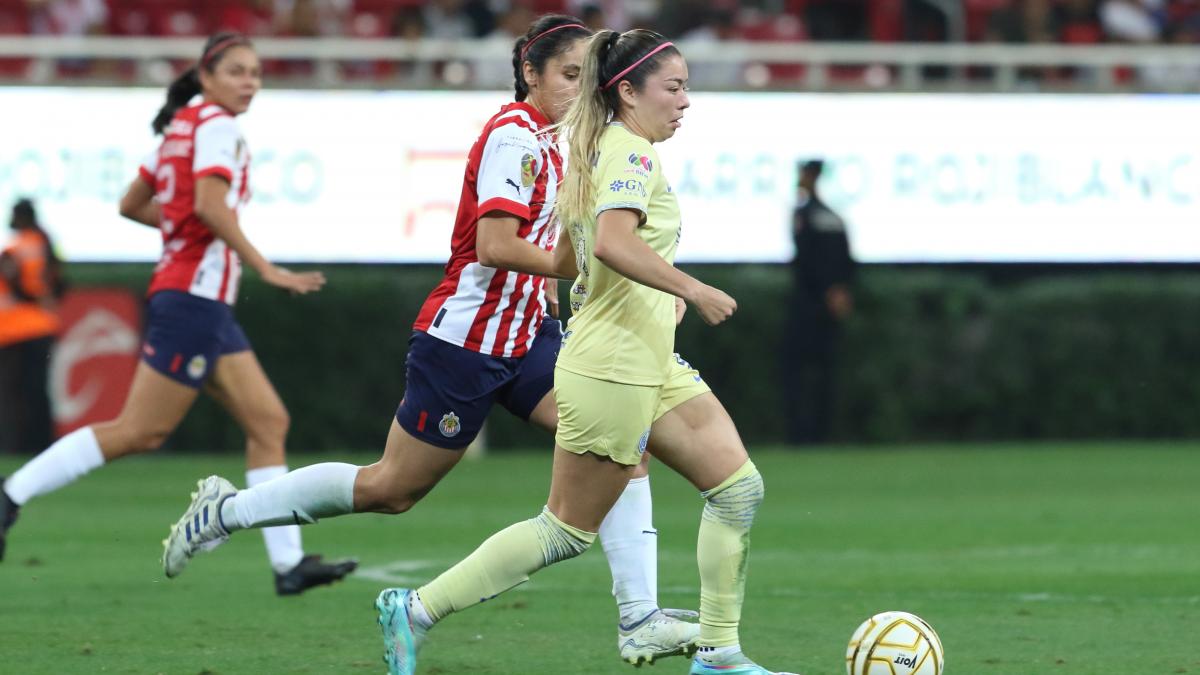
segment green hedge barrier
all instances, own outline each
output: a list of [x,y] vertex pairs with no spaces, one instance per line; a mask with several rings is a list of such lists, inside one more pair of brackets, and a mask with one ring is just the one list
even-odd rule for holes
[[[838,364],[833,440],[844,442],[883,442],[1199,436],[1200,427],[1200,274],[1181,272],[1093,272],[1037,277],[1013,283],[991,283],[985,273],[947,269],[868,267],[862,270],[856,294],[857,311],[845,327]],[[404,362],[411,323],[423,299],[440,278],[440,268],[431,266],[325,266],[330,284],[319,294],[293,298],[264,285],[248,273],[236,312],[293,417],[290,447],[299,451],[382,447],[396,405],[403,394]],[[677,350],[702,372],[731,413],[747,443],[780,442],[786,426],[781,401],[790,394],[780,355],[788,348],[782,331],[789,311],[790,270],[778,265],[692,266],[687,270],[737,297],[741,309],[727,324],[711,329],[691,315],[678,330]],[[169,443],[188,451],[241,448],[241,432],[212,402],[201,401]],[[127,287],[141,293],[150,277],[149,265],[72,264],[67,271],[74,285]],[[489,422],[488,437],[492,447],[549,446],[550,438],[515,421],[500,409]]]

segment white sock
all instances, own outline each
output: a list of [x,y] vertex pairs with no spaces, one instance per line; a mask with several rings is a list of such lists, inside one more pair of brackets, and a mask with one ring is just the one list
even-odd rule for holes
[[408,610],[410,618],[421,628],[427,630],[433,626],[435,622],[429,614],[420,598],[418,593],[414,590],[409,596],[408,601]]
[[[304,554],[302,546],[300,529],[297,524],[263,528],[262,533],[270,562],[276,572],[282,574],[289,571],[299,564]],[[246,473],[246,486],[252,488],[266,482],[286,475],[288,471],[286,465],[249,469]]]
[[621,623],[628,625],[636,622],[658,609],[657,592],[657,532],[652,525],[652,505],[649,476],[631,480],[600,526],[599,535],[613,578],[613,594],[617,602]]
[[92,427],[83,427],[61,438],[23,466],[4,482],[4,491],[15,504],[22,505],[32,498],[54,491],[71,483],[104,464],[104,458]]
[[320,518],[342,515],[353,512],[354,482],[360,467],[343,463],[323,463],[301,468],[237,493],[223,503],[220,515],[224,528],[230,532],[242,529],[315,523]]
[[725,665],[721,663],[725,658],[740,654],[740,644],[722,647],[700,647],[696,654],[697,658],[714,665]]

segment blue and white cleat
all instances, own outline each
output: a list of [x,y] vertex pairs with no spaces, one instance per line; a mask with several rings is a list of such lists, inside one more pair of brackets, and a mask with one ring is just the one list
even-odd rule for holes
[[168,539],[163,541],[164,549],[162,560],[164,571],[168,578],[173,578],[181,574],[193,556],[199,552],[212,550],[227,540],[230,535],[223,526],[219,515],[222,503],[237,492],[236,488],[227,480],[218,476],[211,476],[198,482],[198,490],[192,494],[191,504],[180,519],[171,529]]
[[411,618],[408,607],[410,596],[416,591],[400,588],[393,588],[382,591],[375,602],[375,606],[379,613],[378,622],[382,628],[385,647],[384,661],[388,667],[389,675],[414,675],[416,668],[417,653],[425,637],[426,630],[416,625]]
[[717,659],[715,663],[702,659],[698,653],[693,660],[689,675],[797,675],[799,674],[780,671],[770,671],[756,664],[739,651]]
[[689,656],[696,651],[699,634],[699,624],[680,620],[680,616],[698,616],[698,614],[681,610],[657,610],[631,625],[618,624],[618,647],[622,660],[638,667],[644,664],[653,664],[656,659],[673,656]]

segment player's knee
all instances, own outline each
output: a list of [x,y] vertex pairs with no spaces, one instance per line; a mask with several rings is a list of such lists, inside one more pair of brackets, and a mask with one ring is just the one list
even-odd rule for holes
[[246,431],[260,444],[267,447],[280,448],[284,446],[291,422],[290,416],[286,409],[281,406],[277,408],[272,408],[254,415],[252,428]]
[[543,535],[539,538],[542,544],[545,563],[549,565],[576,557],[587,551],[594,542],[597,537],[596,533],[585,531],[566,524],[551,513],[548,508],[544,508],[541,514],[533,521]]
[[363,477],[363,481],[356,489],[356,504],[357,510],[367,511],[395,515],[404,513],[410,510],[428,493],[430,489],[416,490],[396,487],[396,483],[392,481],[386,473],[374,472]]
[[408,511],[420,501],[421,496],[404,493],[406,494],[392,494],[380,495],[373,500],[374,506],[371,510],[377,512],[394,515],[404,513]]
[[152,452],[159,449],[163,445],[170,434],[170,430],[155,428],[137,429],[127,437],[126,450],[131,454]]
[[703,514],[704,518],[735,527],[749,528],[753,521],[756,512],[765,497],[765,484],[762,477],[752,463],[747,462],[747,466],[737,472],[742,474],[726,484],[705,494],[706,503]]

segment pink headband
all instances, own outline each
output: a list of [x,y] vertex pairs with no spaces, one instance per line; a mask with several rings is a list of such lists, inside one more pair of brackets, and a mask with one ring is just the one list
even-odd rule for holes
[[222,50],[235,44],[245,44],[245,38],[241,36],[232,36],[216,43],[210,49],[205,52],[200,61],[201,65],[207,66],[209,61]]
[[524,61],[526,55],[531,46],[537,41],[543,37],[558,30],[569,28],[578,28],[588,30],[582,24],[574,23],[562,25],[546,30],[529,40],[523,47],[520,54],[521,61]]
[[673,46],[673,42],[665,42],[649,52],[631,65],[620,72],[606,83],[601,90],[606,90],[619,81],[622,77],[626,75],[652,56],[666,48]]

